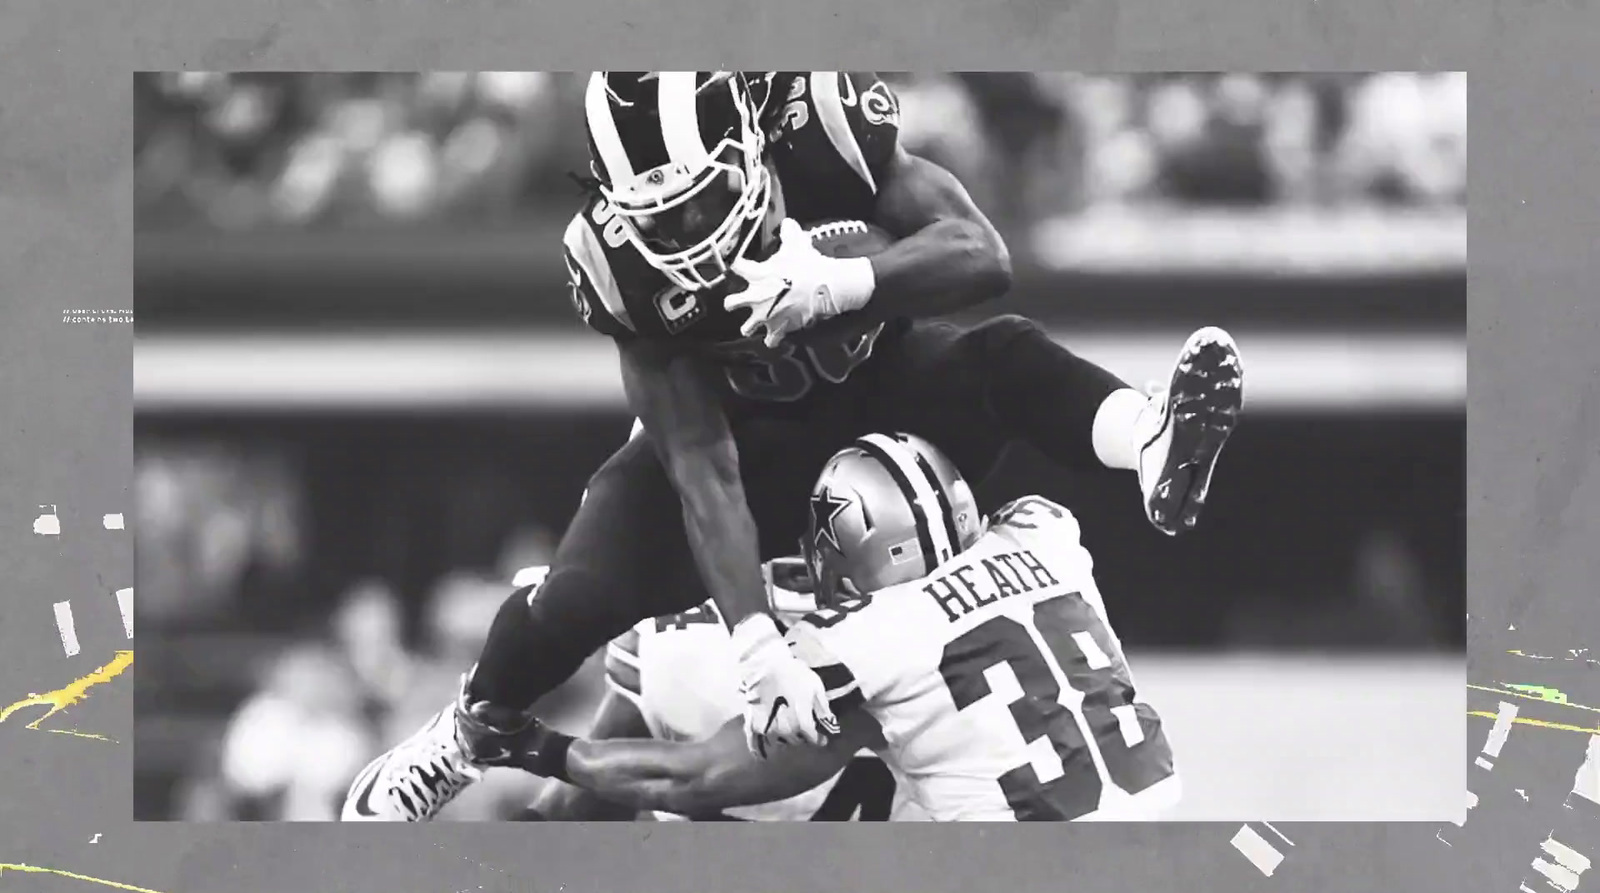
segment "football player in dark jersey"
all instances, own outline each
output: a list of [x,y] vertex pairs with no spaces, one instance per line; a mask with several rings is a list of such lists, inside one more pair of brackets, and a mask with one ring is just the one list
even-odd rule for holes
[[[953,175],[899,145],[899,105],[890,87],[873,73],[597,72],[588,81],[585,104],[594,193],[566,230],[564,244],[576,311],[587,325],[617,343],[627,399],[644,426],[596,472],[540,586],[516,589],[493,621],[480,661],[464,678],[461,700],[357,776],[343,812],[347,820],[426,820],[489,766],[513,765],[519,734],[533,727],[527,707],[569,677],[597,649],[641,619],[688,609],[709,594],[730,626],[741,658],[747,743],[760,754],[771,744],[819,743],[836,728],[821,681],[790,652],[767,609],[761,560],[792,554],[808,522],[807,493],[818,468],[843,444],[871,430],[906,430],[939,445],[969,478],[983,479],[1008,443],[1022,439],[1068,469],[1135,471],[1149,520],[1169,535],[1195,524],[1217,456],[1242,404],[1242,375],[1233,341],[1218,329],[1201,329],[1183,346],[1167,393],[1151,398],[1057,344],[1029,319],[1002,315],[965,328],[932,319],[998,297],[1011,285],[1011,263],[1004,241]],[[866,220],[895,240],[869,257],[831,258],[816,249],[805,227]]]

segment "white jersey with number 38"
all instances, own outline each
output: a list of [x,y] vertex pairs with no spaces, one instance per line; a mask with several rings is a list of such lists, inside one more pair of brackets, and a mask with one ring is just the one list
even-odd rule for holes
[[976,544],[923,578],[812,614],[789,631],[790,643],[825,683],[837,714],[862,706],[883,728],[885,760],[935,821],[1057,821],[1156,818],[1178,798],[1178,780],[1159,716],[1137,699],[1132,677],[1092,575],[1092,558],[1081,544],[1078,523],[1067,509],[1040,497],[1024,497],[1000,509]]

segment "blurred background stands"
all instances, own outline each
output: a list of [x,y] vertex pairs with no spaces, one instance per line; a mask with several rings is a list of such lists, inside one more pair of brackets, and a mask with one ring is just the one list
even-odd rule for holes
[[[545,562],[589,474],[627,431],[603,343],[579,330],[564,298],[558,232],[581,198],[567,174],[586,171],[579,74],[532,72],[265,74],[181,72],[136,75],[136,487],[141,637],[136,796],[138,818],[332,818],[351,774],[450,700],[517,568]],[[1141,678],[1175,725],[1199,786],[1225,778],[1234,803],[1270,788],[1330,804],[1358,768],[1308,685],[1366,674],[1404,692],[1409,665],[1383,661],[1461,647],[1463,634],[1466,86],[1462,73],[1135,75],[1048,73],[887,74],[901,92],[905,145],[953,169],[1007,234],[1019,269],[1016,293],[999,307],[1034,316],[1072,343],[1100,341],[1099,360],[1129,376],[1158,373],[1188,326],[1217,322],[1242,334],[1257,402],[1227,459],[1205,531],[1161,545],[1163,561],[1147,560],[1151,534],[1124,486],[1076,480],[1020,455],[979,495],[987,503],[1022,492],[1060,493],[1087,518],[1084,531]],[[391,346],[390,325],[410,312],[445,336],[488,323],[531,344],[521,356],[536,367],[540,349],[594,350],[592,406],[531,396],[521,405],[463,414],[447,407],[250,409],[221,400],[174,411],[146,386],[163,346],[187,329],[239,359],[257,330],[285,330],[294,344],[313,344],[323,328]],[[1207,695],[1243,679],[1294,679],[1316,740],[1266,746],[1327,748],[1329,771],[1321,781],[1240,774]],[[534,781],[499,772],[446,814],[455,819],[510,815]],[[593,666],[540,707],[560,724],[579,729],[600,688]],[[327,372],[359,383],[376,375],[333,349]],[[1316,665],[1315,652],[1359,662]]]

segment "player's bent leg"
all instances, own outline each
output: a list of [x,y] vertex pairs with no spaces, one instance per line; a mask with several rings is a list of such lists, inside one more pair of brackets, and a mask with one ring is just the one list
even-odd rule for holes
[[356,779],[342,813],[346,820],[385,821],[426,821],[434,816],[489,766],[510,764],[521,736],[532,729],[528,707],[569,678],[592,653],[640,619],[689,607],[702,599],[680,523],[681,505],[647,441],[635,437],[597,473],[562,541],[548,575],[511,593],[495,616],[479,661],[465,679],[460,698],[419,732],[375,760]]
[[589,656],[642,617],[631,616],[644,608],[638,599],[628,597],[638,585],[631,575],[601,572],[589,567],[556,563],[538,585],[520,588],[504,601],[491,624],[485,643],[467,686],[469,701],[481,701],[519,713],[569,678]]
[[1120,378],[1058,344],[1032,320],[1016,315],[1002,315],[985,321],[963,333],[962,340],[967,359],[983,371],[988,405],[1000,423],[1019,439],[1027,441],[1053,462],[1072,470],[1135,469],[1137,453],[1130,416],[1121,451],[1104,448],[1116,440],[1106,435],[1132,398],[1135,413],[1147,400]]
[[516,738],[531,726],[528,710],[535,701],[568,679],[597,650],[641,619],[690,607],[704,599],[682,525],[682,504],[647,438],[633,437],[597,473],[558,548],[548,576],[520,596],[506,600],[495,617],[479,661],[469,678],[458,718],[458,734],[476,762],[485,765],[502,765],[518,750]]
[[1165,391],[1149,396],[1127,386],[1122,380],[1057,344],[1034,321],[1011,315],[997,317],[971,329],[964,337],[987,370],[989,403],[1000,422],[1052,460],[1074,470],[1101,467],[1137,471],[1147,518],[1160,530],[1171,535],[1195,526],[1207,495],[1217,459],[1235,425],[1242,405],[1243,374],[1236,345],[1225,331],[1210,326],[1195,332],[1184,345]]

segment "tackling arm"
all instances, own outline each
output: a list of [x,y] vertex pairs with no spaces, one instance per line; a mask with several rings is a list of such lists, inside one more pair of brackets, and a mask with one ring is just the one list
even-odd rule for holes
[[[630,821],[637,818],[638,809],[612,802],[588,790],[552,779],[541,790],[531,807],[532,812],[544,821]],[[638,707],[609,687],[595,716],[588,738],[593,740],[649,738],[650,732]]]
[[608,799],[645,809],[692,815],[786,799],[818,786],[842,770],[856,751],[872,740],[872,726],[865,716],[856,711],[842,718],[842,733],[831,737],[828,747],[795,746],[779,749],[764,759],[753,756],[746,747],[740,723],[734,720],[711,738],[689,744],[638,740],[576,741],[566,751],[565,774],[575,784]]
[[703,364],[697,358],[676,353],[660,345],[640,340],[621,344],[623,382],[630,405],[642,419],[680,496],[689,544],[708,592],[730,627],[751,616],[767,612],[757,529],[745,496],[734,439]]

